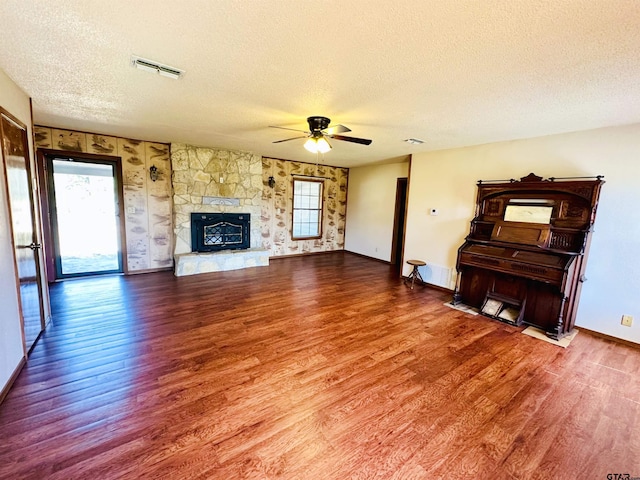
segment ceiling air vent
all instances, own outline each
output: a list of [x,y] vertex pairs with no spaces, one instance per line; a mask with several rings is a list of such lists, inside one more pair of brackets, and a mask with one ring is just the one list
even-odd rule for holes
[[131,65],[139,69],[159,74],[159,75],[174,79],[179,79],[184,75],[185,71],[150,60],[135,56],[131,56]]

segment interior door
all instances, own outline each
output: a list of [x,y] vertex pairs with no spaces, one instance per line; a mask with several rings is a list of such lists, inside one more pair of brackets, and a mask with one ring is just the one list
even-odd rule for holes
[[39,254],[40,245],[38,241],[35,226],[34,201],[29,162],[27,131],[25,126],[7,112],[0,109],[0,124],[2,149],[7,186],[16,263],[18,274],[20,303],[26,352],[30,351],[44,327],[44,315]]

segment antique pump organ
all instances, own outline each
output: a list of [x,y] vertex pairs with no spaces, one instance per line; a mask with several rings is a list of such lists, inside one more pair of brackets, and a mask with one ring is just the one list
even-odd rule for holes
[[517,181],[479,181],[475,216],[471,223],[470,233],[458,251],[456,268],[458,273],[453,303],[462,303],[479,309],[483,314],[514,325],[527,324],[543,329],[548,336],[556,340],[568,334],[574,325],[581,288],[583,282],[590,241],[601,187],[604,183],[601,177],[562,179],[550,178],[546,180],[531,173]]

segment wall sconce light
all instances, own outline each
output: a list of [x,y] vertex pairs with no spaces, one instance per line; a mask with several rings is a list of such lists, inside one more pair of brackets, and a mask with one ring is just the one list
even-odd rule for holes
[[159,174],[158,172],[158,168],[154,165],[152,165],[149,169],[150,180],[151,179],[154,183],[158,178]]
[[270,176],[268,180],[268,183],[269,187],[273,189],[275,186],[276,182],[273,176]]

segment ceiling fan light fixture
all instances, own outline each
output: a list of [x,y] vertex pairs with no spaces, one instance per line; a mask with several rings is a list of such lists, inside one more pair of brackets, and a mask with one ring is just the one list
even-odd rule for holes
[[317,140],[317,148],[320,153],[326,153],[330,151],[332,147],[326,139],[326,138],[322,137]]
[[321,116],[312,116],[307,118],[309,129],[308,131],[276,126],[270,126],[273,128],[279,128],[287,130],[299,131],[307,135],[274,141],[273,143],[281,143],[302,138],[306,138],[304,148],[312,153],[327,153],[333,148],[327,139],[330,139],[354,143],[364,145],[370,145],[373,140],[341,135],[341,133],[352,131],[348,127],[338,124],[330,127],[330,118]]
[[332,147],[326,139],[322,136],[317,137],[313,136],[308,138],[304,145],[305,149],[312,153],[326,153],[330,151]]
[[317,146],[316,139],[310,136],[304,144],[304,148],[310,152],[313,153],[317,153],[318,151]]

